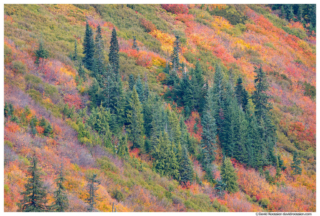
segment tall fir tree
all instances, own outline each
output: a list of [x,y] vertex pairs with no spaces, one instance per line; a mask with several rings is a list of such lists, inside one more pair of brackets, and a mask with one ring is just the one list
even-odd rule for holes
[[112,33],[111,41],[110,44],[109,61],[111,65],[113,68],[114,73],[115,73],[117,78],[119,77],[117,77],[119,74],[119,46],[117,38],[117,33],[115,28],[113,28]]
[[129,90],[132,91],[135,84],[135,81],[134,76],[135,75],[131,74],[129,76]]
[[136,84],[135,85],[137,93],[138,93],[139,99],[139,100],[142,104],[144,100],[144,90],[143,85],[140,78],[140,75],[139,75],[136,81]]
[[77,48],[77,40],[75,40],[75,44],[74,51],[73,60],[77,60],[78,59],[78,55],[77,51],[78,53]]
[[128,148],[127,143],[127,137],[128,136],[124,135],[118,139],[120,140],[119,143],[118,149],[117,153],[120,157],[125,158],[129,156]]
[[181,160],[179,164],[180,164],[179,172],[180,174],[180,182],[184,184],[191,183],[192,183],[193,177],[193,168],[192,161],[190,160],[188,151],[186,147],[187,146],[182,146],[182,156]]
[[139,148],[143,149],[144,143],[143,135],[144,135],[143,121],[143,117],[141,104],[139,100],[137,91],[136,90],[134,86],[133,90],[129,104],[130,108],[127,113],[127,117],[129,124],[128,129],[127,129],[130,135],[129,137],[133,144],[132,148]]
[[242,83],[242,79],[240,76],[237,81],[236,88],[235,88],[236,90],[235,91],[238,103],[238,104],[243,110],[244,112],[246,109],[246,107],[248,103],[248,94],[244,87],[243,87]]
[[90,176],[88,179],[88,183],[87,185],[89,196],[86,200],[86,201],[89,205],[88,207],[88,211],[91,212],[94,210],[96,202],[96,200],[97,194],[96,196],[97,185],[101,183],[96,179],[97,175],[95,174],[93,174],[91,178]]
[[87,22],[86,24],[86,28],[84,41],[83,45],[84,49],[83,54],[85,55],[83,61],[86,68],[92,71],[93,70],[94,62],[95,47],[93,35],[92,29]]
[[294,151],[293,160],[292,164],[291,165],[293,171],[293,175],[300,175],[302,171],[301,166],[300,168],[301,161],[298,157],[298,155],[296,151]]
[[19,205],[20,209],[20,211],[25,212],[44,212],[48,210],[47,203],[47,193],[45,187],[43,186],[43,182],[41,177],[40,176],[40,171],[38,167],[38,162],[35,156],[32,161],[31,165],[28,169],[28,173],[30,177],[25,185],[25,190],[20,194],[24,197],[23,198],[18,205]]
[[66,194],[66,189],[63,184],[65,182],[65,178],[63,172],[63,165],[61,165],[61,169],[57,179],[55,179],[56,184],[57,188],[55,192],[54,193],[54,201],[52,207],[51,205],[51,210],[53,211],[60,212],[64,212],[68,209],[69,205],[68,198]]
[[234,193],[238,191],[237,175],[236,174],[233,166],[229,158],[225,158],[225,159],[221,168],[221,175],[222,181],[226,184],[225,189],[230,193]]
[[78,72],[79,77],[81,77],[83,81],[86,81],[86,74],[82,64],[82,62],[80,62]]
[[179,70],[180,66],[180,56],[179,58],[180,52],[180,38],[177,34],[176,37],[175,35],[176,39],[174,43],[174,47],[173,52],[171,57],[172,65],[173,70],[177,72]]
[[35,51],[36,58],[35,63],[35,64],[39,65],[40,61],[40,59],[47,59],[49,57],[49,53],[44,47],[42,39],[39,43],[39,47],[38,50]]

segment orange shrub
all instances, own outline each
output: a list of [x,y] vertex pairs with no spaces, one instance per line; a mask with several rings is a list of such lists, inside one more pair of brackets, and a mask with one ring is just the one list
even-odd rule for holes
[[12,121],[6,123],[6,129],[9,131],[14,133],[20,130],[20,128],[18,124],[14,122],[10,122]]

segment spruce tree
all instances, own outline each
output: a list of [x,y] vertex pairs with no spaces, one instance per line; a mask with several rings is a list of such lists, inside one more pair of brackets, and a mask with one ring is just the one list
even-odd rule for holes
[[129,90],[132,91],[135,84],[135,80],[133,74],[130,74],[129,77]]
[[20,194],[24,197],[23,198],[18,205],[19,205],[21,211],[24,212],[44,212],[48,210],[47,203],[47,193],[45,187],[43,186],[43,182],[41,177],[40,176],[40,171],[38,167],[38,162],[36,158],[37,157],[34,157],[31,165],[28,169],[28,173],[30,177],[25,185],[25,191]]
[[95,47],[94,42],[92,29],[89,25],[87,21],[86,23],[86,28],[84,41],[83,45],[84,49],[83,54],[85,55],[83,61],[86,68],[92,71],[93,69],[94,63],[94,59]]
[[239,106],[245,111],[247,103],[248,103],[248,94],[244,87],[243,87],[242,83],[242,79],[240,76],[237,81],[236,87],[235,90],[236,95],[238,103]]
[[62,166],[61,164],[61,169],[59,175],[55,181],[56,183],[57,188],[55,192],[54,193],[54,202],[51,208],[52,211],[61,212],[65,212],[68,208],[69,204],[67,195],[66,194],[66,189],[63,184],[65,180],[65,178],[62,170]]
[[177,35],[176,34],[176,39],[174,43],[174,48],[171,58],[172,63],[172,67],[174,71],[178,71],[180,66],[180,64],[179,53],[181,48],[180,47],[180,40],[179,42],[180,37]]
[[103,52],[103,45],[102,41],[101,36],[97,35],[96,37],[95,46],[94,60],[92,68],[93,74],[96,79],[102,81],[102,77],[104,74],[106,69],[105,67],[105,63],[104,59],[105,59]]
[[234,193],[238,191],[237,175],[236,174],[233,166],[229,158],[225,158],[225,159],[221,168],[221,176],[222,180],[226,185],[225,189],[229,192],[232,193]]
[[119,76],[119,45],[118,43],[116,29],[114,28],[113,27],[112,34],[110,45],[109,60],[109,61],[111,65],[113,68],[113,70],[117,77],[118,74]]
[[39,46],[38,50],[35,51],[36,58],[35,63],[35,64],[39,65],[40,61],[40,59],[47,59],[49,56],[49,52],[44,48],[43,43],[42,41],[39,42]]
[[88,187],[89,198],[85,201],[89,204],[88,211],[91,212],[93,211],[96,203],[96,195],[97,185],[101,182],[96,179],[97,175],[95,174],[93,174],[91,178],[90,176],[88,179],[87,189]]
[[75,40],[75,44],[74,51],[73,60],[77,60],[78,59],[77,48],[77,40]]
[[129,123],[128,128],[129,136],[133,144],[132,148],[142,148],[144,144],[144,140],[143,138],[144,132],[143,123],[143,117],[141,104],[139,100],[137,91],[136,90],[134,86],[131,97],[129,104],[130,109],[127,112],[127,119]]
[[125,158],[129,156],[128,148],[127,143],[127,136],[126,135],[122,136],[120,139],[119,137],[120,142],[119,144],[117,153],[120,157]]
[[191,183],[192,183],[193,177],[193,165],[191,160],[190,160],[188,151],[186,147],[187,146],[182,146],[182,157],[180,163],[179,162],[180,166],[179,170],[180,176],[180,183],[184,184]]
[[298,155],[296,151],[294,151],[293,160],[292,164],[291,162],[291,167],[293,170],[293,175],[300,175],[302,171],[301,166],[300,168],[301,161],[298,157]]
[[84,80],[82,81],[86,81],[86,77],[85,72],[81,61],[80,63],[78,72],[79,76]]
[[140,75],[139,75],[136,81],[136,84],[135,85],[137,93],[138,93],[139,99],[139,100],[142,104],[144,100],[144,90],[140,77]]
[[133,36],[133,44],[132,49],[134,49],[138,51],[139,51],[139,49],[137,45],[136,38],[136,36]]

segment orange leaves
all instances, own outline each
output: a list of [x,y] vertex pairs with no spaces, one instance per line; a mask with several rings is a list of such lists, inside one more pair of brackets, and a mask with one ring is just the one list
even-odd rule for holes
[[158,82],[161,82],[166,79],[166,74],[161,72],[161,73],[158,74],[157,79]]
[[64,102],[68,104],[69,108],[71,108],[73,106],[77,109],[81,108],[82,104],[82,101],[79,95],[77,94],[71,95],[73,94],[66,94],[64,97]]
[[187,5],[183,4],[163,4],[161,5],[166,11],[176,14],[188,14],[189,10]]
[[136,64],[141,66],[149,68],[154,65],[155,66],[160,66],[165,67],[166,61],[165,59],[160,56],[160,55],[153,52],[148,51],[144,50],[138,51],[134,49],[130,48],[124,48],[119,50],[121,51],[119,52],[123,52],[127,54],[128,56],[133,57],[136,59]]
[[6,123],[5,128],[7,130],[14,133],[20,130],[20,128],[18,124],[14,122],[13,122],[10,121]]
[[38,134],[43,134],[44,130],[44,128],[40,126],[36,126],[36,131],[37,129]]
[[150,21],[147,20],[143,18],[142,18],[139,20],[141,25],[144,27],[147,32],[151,32],[155,30],[156,30],[156,26]]
[[[191,113],[191,115],[185,122],[186,125],[189,133],[199,141],[201,140],[202,128],[200,117],[198,112],[195,111]],[[197,126],[197,130],[196,133],[194,129],[195,127],[195,123]],[[198,125],[197,123],[198,121]]]
[[194,16],[191,14],[178,14],[175,18],[175,19],[185,23],[191,21],[192,21],[194,20]]
[[58,136],[60,135],[62,131],[60,127],[56,124],[53,124],[53,134],[54,134]]
[[47,138],[46,144],[50,146],[54,146],[58,144],[57,143],[54,139],[49,138],[48,140]]

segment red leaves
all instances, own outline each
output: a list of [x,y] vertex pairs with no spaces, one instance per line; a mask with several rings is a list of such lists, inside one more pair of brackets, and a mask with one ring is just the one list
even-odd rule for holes
[[78,94],[73,95],[71,94],[66,94],[64,97],[64,102],[68,104],[69,108],[71,108],[73,106],[77,109],[81,108],[82,104],[81,98],[80,98]]
[[18,124],[14,122],[10,122],[12,121],[6,123],[6,127],[5,128],[9,131],[14,133],[18,131],[19,129],[20,131],[20,128]]
[[191,21],[192,21],[194,20],[194,16],[191,14],[178,14],[175,18],[175,19],[185,23]]
[[189,11],[187,5],[183,4],[163,4],[161,5],[166,11],[176,14],[188,14]]
[[143,18],[140,19],[140,24],[144,27],[147,32],[151,32],[157,29],[155,25],[151,22]]

